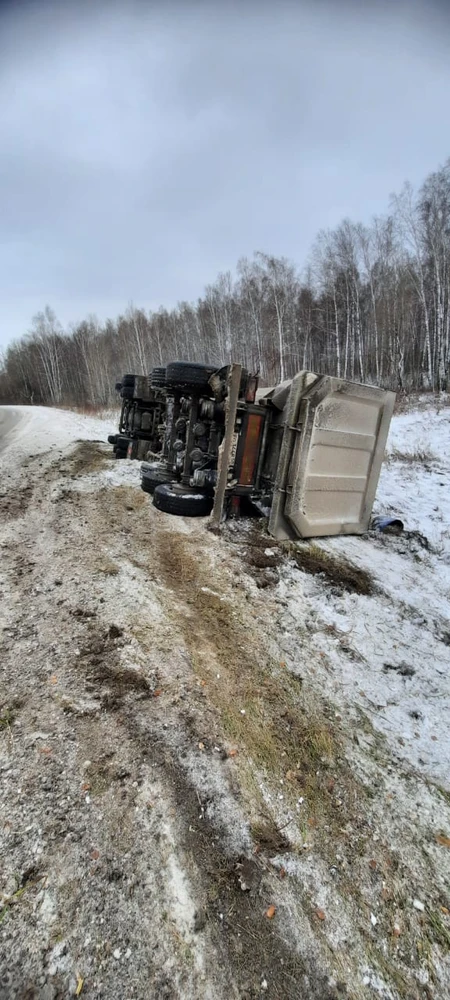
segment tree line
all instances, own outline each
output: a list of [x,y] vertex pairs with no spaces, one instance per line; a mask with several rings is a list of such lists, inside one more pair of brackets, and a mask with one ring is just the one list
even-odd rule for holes
[[64,405],[108,405],[115,401],[114,382],[124,372],[148,373],[152,367],[176,359],[222,364],[233,360],[260,374],[264,384],[273,384],[306,369],[408,391],[416,389],[445,390],[449,381],[450,283],[450,160],[428,176],[418,192],[406,183],[400,194],[392,196],[388,213],[366,225],[345,219],[335,229],[319,232],[302,274],[292,261],[260,252],[238,261],[235,277],[229,272],[221,273],[195,303],[181,302],[174,308],[148,312],[131,304],[119,317],[101,322],[92,316],[64,330],[49,305],[33,319],[30,332],[7,348],[0,366],[0,402]]

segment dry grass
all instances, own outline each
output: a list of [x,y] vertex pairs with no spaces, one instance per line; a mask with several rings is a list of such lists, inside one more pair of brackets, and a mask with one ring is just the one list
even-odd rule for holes
[[290,850],[290,842],[283,834],[282,830],[279,830],[272,818],[269,817],[260,822],[255,822],[251,828],[253,839],[259,850],[264,850],[270,855],[278,854],[284,851]]
[[405,391],[397,393],[395,408],[394,413],[407,413],[416,410],[423,410],[435,405],[437,412],[450,406],[450,392],[444,392],[440,393],[422,389],[408,392]]
[[241,762],[240,778],[249,777],[247,788],[254,787],[255,768],[266,775],[270,783],[284,781],[287,801],[295,802],[301,794],[307,799],[310,817],[315,821],[322,817],[327,826],[335,825],[335,811],[329,789],[331,768],[340,772],[342,798],[356,800],[363,790],[355,790],[355,781],[345,760],[338,734],[323,708],[307,704],[298,678],[290,674],[268,655],[256,630],[249,633],[248,623],[243,620],[235,603],[228,600],[227,596],[202,587],[203,580],[207,582],[209,574],[192,542],[184,537],[165,532],[158,540],[159,567],[164,580],[181,597],[188,613],[177,612],[177,625],[181,630],[195,672],[205,686],[205,691],[219,714],[226,742],[238,748]]
[[120,570],[119,566],[107,555],[102,555],[101,559],[97,561],[96,569],[100,572],[107,576],[115,576],[119,574]]
[[295,561],[299,569],[309,574],[321,576],[325,582],[348,592],[365,595],[369,595],[375,592],[375,587],[373,579],[367,571],[355,566],[343,557],[330,553],[316,543],[286,543],[282,546],[291,559]]
[[66,407],[69,411],[86,416],[94,416],[106,420],[110,420],[117,423],[121,408],[120,405],[114,405],[107,407],[101,404],[94,404],[84,403],[86,404],[75,405]]
[[415,464],[428,464],[437,461],[437,456],[429,450],[424,447],[422,448],[417,448],[413,451],[404,451],[397,449],[393,449],[388,456],[388,460],[394,462],[401,462],[412,465]]
[[71,476],[85,475],[99,470],[106,467],[111,456],[106,452],[106,446],[99,442],[89,441],[79,441],[74,449],[64,462]]

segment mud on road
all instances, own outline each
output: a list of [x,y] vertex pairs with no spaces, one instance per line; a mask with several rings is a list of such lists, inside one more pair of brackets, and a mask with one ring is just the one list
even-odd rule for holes
[[[361,716],[356,728],[314,686],[314,650],[299,635],[296,670],[287,669],[281,649],[283,605],[275,586],[287,556],[258,527],[232,524],[220,537],[208,532],[206,522],[177,519],[156,511],[139,488],[136,463],[123,463],[123,483],[114,480],[109,450],[99,442],[83,442],[66,453],[37,456],[4,474],[1,492],[1,587],[3,636],[0,717],[2,903],[0,909],[1,997],[52,1000],[77,995],[107,1000],[161,998],[260,998],[331,1000],[372,997],[445,998],[448,978],[447,870],[429,830],[450,830],[450,809],[446,796],[391,760],[381,739]],[[399,804],[386,818],[387,797]]]

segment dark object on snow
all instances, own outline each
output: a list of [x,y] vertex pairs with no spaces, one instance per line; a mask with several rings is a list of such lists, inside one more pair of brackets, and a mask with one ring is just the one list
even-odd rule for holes
[[386,516],[377,516],[372,519],[371,526],[373,530],[396,535],[400,535],[403,531],[404,527],[403,521],[399,518]]
[[154,491],[153,498],[154,506],[158,509],[167,513],[175,514],[183,516],[192,516],[196,517],[207,516],[211,511],[213,503],[213,498],[207,495],[198,492],[195,488],[191,488],[178,483],[167,483],[162,485],[158,485]]
[[413,677],[415,674],[415,669],[409,665],[402,661],[401,663],[397,664],[391,664],[386,662],[383,664],[383,668],[384,672],[393,671],[397,672],[400,676],[407,677]]

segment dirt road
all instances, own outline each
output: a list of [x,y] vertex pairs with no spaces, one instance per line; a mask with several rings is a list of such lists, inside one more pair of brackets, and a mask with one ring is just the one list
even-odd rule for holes
[[287,600],[276,586],[288,558],[257,526],[230,526],[220,538],[208,531],[205,522],[174,519],[155,510],[140,489],[136,463],[113,463],[106,445],[86,441],[16,460],[8,448],[1,487],[1,577],[3,641],[0,716],[2,906],[1,913],[1,997],[52,1000],[76,995],[113,1000],[260,998],[335,1000],[342,998],[446,998],[449,973],[448,874],[450,810],[447,794],[392,757],[387,745],[362,714],[357,718],[323,697],[314,677],[320,654],[307,632],[297,634],[297,669],[288,669],[283,649]]
[[14,441],[14,431],[17,431],[17,427],[26,419],[21,411],[12,407],[0,407],[0,454]]

